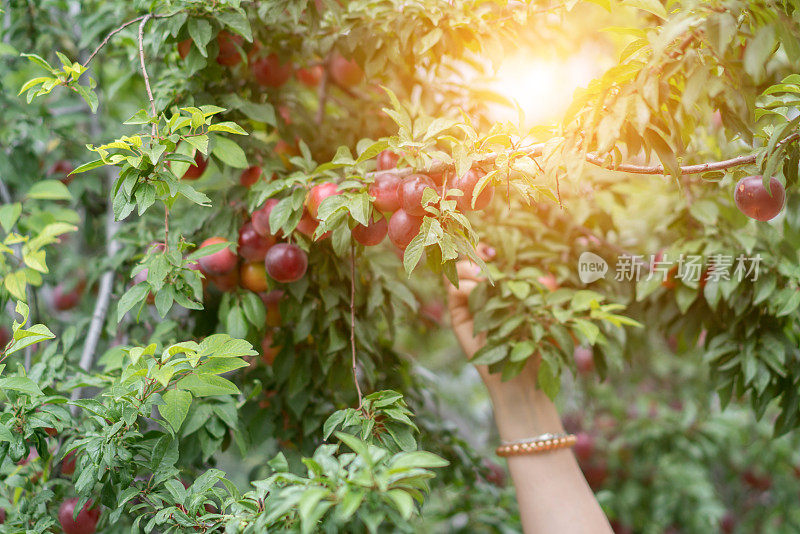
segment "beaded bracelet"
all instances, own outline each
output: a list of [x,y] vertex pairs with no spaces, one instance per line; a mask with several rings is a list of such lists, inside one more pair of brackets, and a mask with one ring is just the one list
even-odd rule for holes
[[496,454],[501,457],[530,454],[556,450],[573,446],[576,442],[576,437],[572,434],[553,434],[547,433],[536,437],[512,442],[505,442],[496,449]]

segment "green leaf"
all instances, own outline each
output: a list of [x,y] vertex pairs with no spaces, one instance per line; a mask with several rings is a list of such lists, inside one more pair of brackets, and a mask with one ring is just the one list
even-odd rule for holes
[[665,20],[667,19],[667,13],[662,3],[658,0],[623,0],[623,5],[624,5],[647,11]]
[[205,155],[209,154],[208,153],[209,138],[208,135],[197,135],[193,136],[184,137],[183,139],[198,150]]
[[399,453],[393,457],[389,464],[391,470],[404,470],[416,468],[440,468],[449,465],[448,461],[428,451],[415,451]]
[[146,109],[141,109],[126,121],[122,124],[130,125],[145,124],[149,124],[151,121],[151,117]]
[[392,489],[386,493],[391,500],[404,519],[409,519],[414,509],[414,504],[413,499],[409,493],[401,489]]
[[19,270],[15,272],[7,274],[3,280],[4,287],[17,300],[26,301],[26,294],[27,278],[24,270]]
[[33,62],[45,69],[52,72],[55,69],[45,60],[41,57],[35,54],[23,53],[22,52],[21,57],[26,57]]
[[86,163],[73,170],[70,174],[70,176],[76,174],[82,173],[105,165],[102,159],[98,159],[91,162]]
[[95,113],[99,104],[99,100],[97,95],[95,91],[86,86],[75,83],[71,85],[81,96],[90,108],[91,112]]
[[416,236],[415,236],[405,249],[403,259],[403,263],[406,273],[410,276],[413,271],[416,267],[420,260],[424,251],[426,238],[425,233],[421,232]]
[[197,397],[209,396],[226,395],[232,394],[236,395],[240,393],[239,389],[233,383],[226,379],[215,375],[201,374],[191,374],[177,382],[176,387],[189,391]]
[[132,308],[144,300],[150,291],[150,286],[146,283],[139,283],[125,292],[118,302],[117,315],[117,322],[121,321],[124,315]]
[[44,394],[36,383],[28,377],[18,376],[16,377],[0,378],[0,390],[14,390],[32,396],[40,396]]
[[226,373],[240,368],[247,367],[249,364],[245,361],[239,358],[211,358],[204,363],[197,367],[197,372],[203,374],[215,374],[217,375]]
[[226,328],[229,334],[234,337],[241,338],[246,337],[248,329],[244,313],[239,306],[233,306],[228,312],[226,319]]
[[22,211],[22,205],[18,201],[17,203],[7,204],[0,206],[0,224],[6,233],[10,233],[20,216]]
[[239,145],[232,141],[224,137],[214,136],[214,146],[212,151],[213,155],[220,159],[224,163],[235,168],[244,169],[249,166],[245,153]]
[[524,360],[530,357],[534,353],[536,345],[531,341],[523,341],[521,342],[515,343],[511,351],[509,358],[510,361],[515,362]]
[[469,361],[475,365],[490,365],[499,362],[505,357],[508,352],[508,345],[503,344],[501,345],[492,347],[488,345],[486,345],[476,352],[475,356]]
[[260,329],[263,327],[266,317],[266,312],[264,304],[260,297],[254,293],[248,291],[242,298],[242,308],[247,319],[250,323]]
[[37,182],[28,190],[27,197],[33,199],[60,200],[71,200],[72,196],[66,186],[59,180],[48,179]]
[[25,329],[20,329],[15,331],[14,336],[14,341],[8,349],[6,354],[11,354],[37,343],[50,339],[54,339],[55,335],[45,326],[41,324],[37,324]]
[[208,131],[211,132],[217,131],[240,135],[249,135],[242,127],[235,123],[230,121],[220,122],[222,123],[213,124],[208,127]]
[[190,36],[197,46],[203,56],[207,57],[206,47],[213,35],[213,30],[211,24],[206,19],[200,18],[193,18],[188,21],[187,27]]
[[538,371],[538,379],[537,379],[539,386],[542,390],[550,399],[554,399],[560,388],[560,381],[555,367],[550,362],[550,358],[546,357],[543,357],[540,363]]
[[219,11],[215,13],[215,17],[222,23],[229,27],[235,32],[243,36],[248,42],[253,40],[249,19],[241,11]]
[[0,423],[0,442],[13,442],[15,438],[9,429],[4,425]]
[[187,391],[176,389],[170,389],[162,397],[166,404],[158,405],[158,410],[160,414],[169,424],[172,428],[174,432],[178,432],[189,411],[190,406],[192,402],[192,394]]

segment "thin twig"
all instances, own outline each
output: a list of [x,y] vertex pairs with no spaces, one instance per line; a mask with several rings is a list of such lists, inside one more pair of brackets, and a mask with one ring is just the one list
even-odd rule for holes
[[[138,32],[138,42],[140,63],[145,84],[147,93],[149,99],[152,117],[156,117],[157,114],[153,95],[148,74],[147,73],[144,54],[143,41],[143,31],[146,24],[152,17],[152,14],[147,14],[142,19],[139,25]],[[156,138],[156,132],[157,124],[153,122],[152,129],[152,137]]]
[[355,338],[355,247],[353,242],[351,242],[351,283],[350,306],[351,323],[350,326],[350,337],[352,356],[352,367],[353,377],[358,396],[358,409],[361,409],[363,404],[363,396],[358,379],[357,370],[357,364]]
[[104,46],[106,46],[112,37],[127,27],[148,17],[154,19],[170,18],[180,12],[180,11],[170,14],[148,14],[140,16],[125,22],[108,33],[102,41],[82,64],[83,68],[87,68],[89,64]]
[[112,37],[124,29],[133,24],[151,15],[142,15],[126,22],[122,24],[110,32],[101,42],[89,56],[87,60],[81,65],[86,68],[93,59],[99,52],[109,41]]

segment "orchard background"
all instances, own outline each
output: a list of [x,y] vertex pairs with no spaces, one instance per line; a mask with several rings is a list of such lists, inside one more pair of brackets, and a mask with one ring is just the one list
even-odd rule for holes
[[[540,359],[538,384],[560,404],[568,430],[580,433],[575,454],[617,532],[796,532],[800,527],[798,434],[800,407],[800,216],[796,207],[800,130],[800,6],[792,1],[570,0],[566,2],[398,0],[236,1],[6,0],[2,3],[0,159],[0,268],[3,329],[0,344],[0,532],[224,532],[304,531],[519,532],[514,492],[492,450],[497,441],[484,388],[449,332],[444,289],[460,257],[475,260],[485,280],[470,297],[477,329],[488,332],[488,344],[474,359],[509,378],[533,358]],[[605,278],[586,285],[578,279],[578,257],[589,250],[614,266],[625,255],[642,255],[645,269],[682,255],[761,256],[758,280],[726,278],[706,262],[700,280],[645,275],[639,282]],[[754,204],[734,196],[735,183],[749,175],[748,192],[763,193]],[[486,263],[476,253],[479,242],[493,247]]]

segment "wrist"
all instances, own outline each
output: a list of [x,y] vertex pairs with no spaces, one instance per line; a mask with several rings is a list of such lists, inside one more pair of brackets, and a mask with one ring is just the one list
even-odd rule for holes
[[494,408],[495,420],[502,441],[512,441],[534,437],[546,433],[560,433],[564,431],[563,426],[554,403],[540,390],[532,390],[520,395],[505,396],[492,398]]

